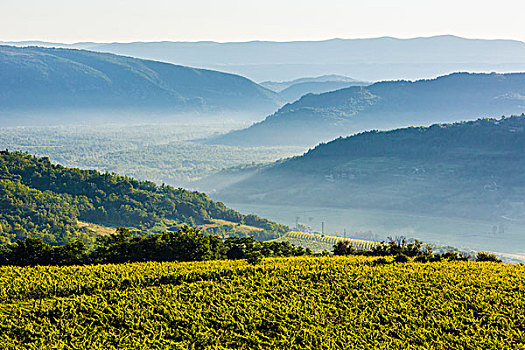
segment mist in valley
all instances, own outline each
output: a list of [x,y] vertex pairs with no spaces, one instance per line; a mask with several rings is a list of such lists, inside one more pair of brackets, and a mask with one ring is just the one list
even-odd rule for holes
[[[372,130],[391,130],[407,127],[411,130],[454,129],[446,123],[472,121],[464,125],[470,136],[479,132],[478,118],[518,115],[525,110],[524,74],[485,74],[457,73],[428,80],[422,78],[447,72],[521,69],[518,62],[525,52],[525,44],[512,41],[477,41],[445,36],[406,41],[389,39],[358,41],[326,41],[298,44],[247,43],[216,45],[194,44],[186,53],[193,66],[210,67],[210,63],[196,62],[195,52],[220,52],[226,71],[245,74],[262,84],[237,75],[138,59],[157,58],[155,51],[126,58],[115,54],[141,52],[143,44],[98,47],[96,52],[65,49],[1,46],[3,80],[0,84],[0,148],[25,152],[68,167],[96,170],[202,192],[244,213],[253,214],[299,229],[336,236],[380,241],[396,235],[468,250],[483,250],[524,256],[525,206],[521,196],[525,187],[517,175],[524,168],[524,160],[506,142],[523,133],[522,117],[480,123],[499,127],[494,134],[499,143],[492,148],[484,148],[491,136],[447,150],[446,145],[466,139],[456,135],[436,134],[426,149],[422,140],[391,154],[388,146],[417,136],[396,130],[390,134],[373,132],[373,141],[343,145],[347,137]],[[305,62],[296,46],[321,55],[339,49],[350,62]],[[487,62],[462,63],[458,56],[484,51]],[[256,60],[249,47],[266,52],[248,71],[238,70],[246,60]],[[275,52],[289,52],[287,62],[270,62],[268,47]],[[395,53],[389,59],[384,55],[365,64],[361,60],[390,49]],[[439,63],[425,61],[439,48],[446,51]],[[351,54],[352,44],[368,48],[366,52]],[[184,44],[165,43],[152,45],[172,49]],[[420,52],[410,60],[426,59],[419,65],[409,60],[410,52]],[[438,148],[450,158],[430,156]],[[413,78],[418,81],[387,81],[396,77]],[[488,49],[504,48],[498,55]],[[421,154],[411,159],[414,148]],[[333,144],[341,144],[340,148],[328,149]],[[425,50],[412,46],[417,41]]]

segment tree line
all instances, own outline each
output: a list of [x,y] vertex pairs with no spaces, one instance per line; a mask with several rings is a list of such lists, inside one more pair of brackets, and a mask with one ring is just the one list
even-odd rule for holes
[[[382,257],[389,256],[393,256],[395,262],[407,262],[411,259],[416,262],[462,261],[466,261],[471,260],[482,261],[503,262],[496,255],[485,252],[478,252],[475,257],[468,254],[451,251],[441,254],[434,253],[430,245],[424,245],[422,241],[416,240],[409,242],[405,237],[389,238],[388,242],[382,242],[371,249],[367,250],[354,248],[348,241],[339,241],[333,247],[332,253],[335,255],[354,255],[377,256]],[[382,258],[375,261],[378,263],[389,263],[386,259]]]
[[59,266],[70,265],[120,263],[155,261],[196,261],[226,259],[246,259],[251,263],[256,264],[264,257],[280,257],[309,255],[313,253],[308,249],[293,245],[288,242],[270,242],[258,241],[251,237],[231,237],[223,239],[215,235],[207,235],[198,229],[184,226],[178,230],[148,235],[144,234],[133,234],[126,227],[119,227],[114,234],[97,237],[93,249],[88,249],[88,245],[79,238],[60,246],[52,246],[39,238],[28,238],[9,244],[5,244],[0,247],[0,265],[26,266],[43,265],[55,265]]

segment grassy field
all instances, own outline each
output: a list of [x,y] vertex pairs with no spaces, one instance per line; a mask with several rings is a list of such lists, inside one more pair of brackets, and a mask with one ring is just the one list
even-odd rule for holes
[[249,265],[244,260],[185,263],[144,263],[71,267],[0,268],[0,345],[4,349],[294,349],[525,349],[525,266],[468,262],[414,263],[376,263],[378,258],[360,257],[302,257],[265,259],[260,265]]
[[[384,239],[388,236],[398,236],[402,235],[440,245],[450,245],[465,250],[480,250],[496,252],[514,256],[525,261],[525,227],[512,221],[497,223],[463,219],[413,215],[399,212],[363,209],[346,209],[303,206],[304,207],[290,206],[258,205],[226,202],[228,206],[240,211],[252,213],[291,226],[295,226],[296,219],[317,231],[321,232],[321,223],[325,222],[325,234],[335,236],[343,236],[343,230],[347,231],[347,237]],[[492,230],[496,227],[496,233]]]

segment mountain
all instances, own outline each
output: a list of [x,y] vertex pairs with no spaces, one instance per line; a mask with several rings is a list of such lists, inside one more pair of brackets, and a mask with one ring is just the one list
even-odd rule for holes
[[202,225],[217,232],[233,234],[243,225],[249,225],[257,236],[265,235],[274,238],[280,233],[285,232],[287,228],[253,215],[243,215],[226,207],[223,203],[211,201],[205,194],[167,186],[158,186],[151,182],[138,180],[114,174],[102,173],[92,170],[82,170],[51,164],[48,158],[37,158],[20,152],[10,152],[0,151],[0,244],[8,243],[28,237],[40,237],[52,244],[63,244],[73,238],[85,238],[90,236],[90,232],[79,221],[103,225],[131,227],[143,232],[155,232],[168,229],[172,230],[183,224]]
[[205,189],[213,199],[223,201],[237,209],[252,212],[291,225],[299,219],[304,223],[321,231],[321,222],[325,223],[325,232],[347,232],[353,237],[376,234],[382,237],[406,236],[431,242],[478,250],[486,250],[525,255],[525,177],[525,113],[520,116],[501,119],[487,119],[449,124],[436,124],[429,127],[414,127],[385,131],[371,131],[321,144],[302,156],[243,171],[239,169],[228,170],[201,182],[200,190]]
[[265,81],[260,83],[260,85],[269,89],[276,92],[280,92],[286,89],[298,84],[309,83],[323,83],[327,82],[340,83],[355,83],[357,86],[361,83],[366,84],[370,84],[368,83],[362,82],[349,77],[333,74],[316,77],[305,77],[289,81]]
[[[105,52],[190,66],[218,70],[243,75],[258,82],[271,80],[276,81],[291,80],[307,76],[333,74],[350,76],[363,81],[371,81],[430,78],[459,71],[484,72],[508,72],[525,71],[525,42],[510,40],[491,40],[469,39],[448,35],[405,39],[386,37],[363,39],[335,39],[320,41],[271,42],[267,41],[233,42],[220,43],[208,41],[198,42],[168,42],[94,43],[60,44],[56,43],[41,43],[48,46],[83,48],[95,51]],[[28,43],[9,43],[24,46]]]
[[365,86],[371,83],[359,81],[349,77],[334,74],[315,77],[305,77],[290,81],[275,82],[271,81],[266,81],[259,84],[278,93],[282,100],[289,103],[297,100],[306,94],[313,93],[317,94],[341,89],[353,86]]
[[389,129],[414,125],[427,125],[438,122],[448,122],[473,119],[483,116],[521,114],[525,109],[525,73],[489,74],[457,73],[429,80],[380,82],[369,86],[353,87],[317,95],[310,94],[293,103],[283,106],[280,110],[246,129],[234,131],[211,140],[212,143],[239,145],[273,145],[277,144],[312,145],[341,136],[372,129]]
[[487,119],[449,124],[436,124],[429,127],[413,127],[388,131],[371,131],[321,144],[303,155],[247,171],[248,176],[240,177],[237,169],[232,174],[242,179],[238,182],[229,184],[213,196],[227,202],[241,202],[274,205],[291,205],[340,208],[366,208],[407,212],[413,214],[468,218],[474,220],[497,220],[503,218],[512,222],[525,223],[525,206],[523,200],[525,189],[525,179],[522,175],[525,171],[525,113],[520,116],[500,119]]
[[362,82],[349,82],[327,81],[324,82],[308,82],[298,83],[291,86],[279,92],[279,96],[280,96],[282,100],[289,103],[297,100],[303,96],[309,94],[318,94],[337,90],[354,86],[365,86],[370,84]]
[[273,92],[245,78],[230,74],[207,70],[197,69],[159,62],[81,50],[30,47],[20,48],[8,46],[0,46],[0,110],[3,114],[28,112],[35,113],[62,111],[98,111],[145,113],[201,113],[234,112],[267,113],[277,109],[280,104],[279,97]]

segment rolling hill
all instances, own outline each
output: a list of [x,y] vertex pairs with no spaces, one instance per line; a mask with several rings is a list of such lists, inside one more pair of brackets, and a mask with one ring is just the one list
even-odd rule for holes
[[307,83],[323,83],[328,82],[351,83],[355,83],[357,86],[361,83],[365,83],[349,77],[335,74],[332,74],[315,77],[305,77],[289,81],[265,81],[260,83],[260,85],[269,89],[276,92],[280,92],[286,89],[291,87],[293,85]]
[[493,74],[456,73],[429,80],[380,82],[369,86],[353,87],[316,95],[312,94],[304,96],[298,101],[284,106],[274,114],[246,129],[234,131],[211,140],[212,143],[236,145],[312,145],[341,136],[372,129],[389,129],[414,125],[428,125],[438,122],[450,122],[473,119],[486,116],[519,114],[525,111],[525,73]]
[[65,44],[38,42],[22,42],[9,44],[25,46],[30,45],[80,48],[172,63],[229,72],[245,76],[258,82],[291,80],[307,76],[316,76],[330,74],[347,75],[359,80],[370,81],[430,78],[459,71],[492,72],[508,72],[525,71],[525,42],[510,40],[492,40],[470,39],[447,35],[402,39],[387,37],[356,39],[336,39],[317,41],[272,42],[268,41],[230,42],[221,43],[208,41],[198,42],[168,42],[90,43]]
[[32,47],[21,48],[9,46],[0,46],[0,111],[4,117],[14,114],[19,119],[25,118],[28,113],[37,114],[67,111],[82,112],[124,112],[158,114],[227,112],[268,113],[280,107],[279,97],[273,92],[245,78],[231,74],[127,57],[81,50]]
[[260,85],[278,93],[282,100],[289,103],[297,100],[301,97],[307,94],[312,93],[318,94],[341,89],[353,86],[363,86],[370,85],[370,83],[356,80],[349,77],[332,74],[315,77],[306,77],[297,79],[290,81],[275,82],[271,81],[262,82]]
[[290,103],[295,101],[299,99],[303,96],[309,94],[318,94],[337,90],[354,86],[362,86],[369,85],[366,83],[351,83],[332,81],[328,81],[324,82],[310,82],[298,83],[291,86],[281,91],[279,94],[283,101]]
[[[440,226],[439,218],[455,219],[458,231],[462,222],[482,223],[483,231],[461,239],[463,245],[505,250],[523,254],[525,236],[521,228],[525,222],[525,181],[522,175],[525,170],[525,114],[502,119],[487,119],[449,124],[436,124],[429,127],[413,127],[388,131],[371,131],[321,144],[303,155],[245,171],[244,177],[239,169],[221,174],[223,178],[231,180],[221,189],[212,177],[209,182],[219,190],[212,197],[230,203],[247,203],[254,211],[256,206],[300,207],[305,208],[323,208],[364,210],[377,215],[393,213],[390,226],[395,227],[407,214],[420,223],[426,218],[435,218],[433,226]],[[455,241],[454,232],[449,232],[448,241]]]
[[356,80],[351,78],[335,75],[328,75],[315,78],[303,78],[288,82],[282,82],[276,83],[270,82],[266,82],[266,84],[261,83],[261,85],[266,86],[271,89],[270,86],[274,86],[272,90],[277,89],[282,100],[289,103],[293,102],[305,95],[310,94],[319,94],[337,90],[354,86],[365,86],[370,85],[370,83]]

